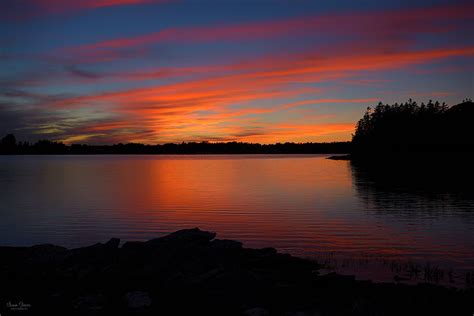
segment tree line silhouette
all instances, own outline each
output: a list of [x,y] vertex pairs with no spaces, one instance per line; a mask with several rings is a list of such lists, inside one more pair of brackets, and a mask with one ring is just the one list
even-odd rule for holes
[[352,140],[352,155],[359,155],[379,153],[434,152],[474,152],[474,141],[472,127],[474,120],[474,104],[469,98],[457,105],[450,107],[443,103],[430,101],[426,104],[422,103],[420,105],[410,99],[407,103],[389,105],[380,103],[374,108],[368,108],[364,115],[358,122]]
[[410,99],[408,102],[390,105],[380,103],[373,108],[369,107],[363,116],[356,124],[356,129],[351,142],[307,143],[285,143],[267,144],[236,142],[190,142],[150,145],[135,143],[108,145],[95,145],[77,144],[67,145],[57,141],[41,140],[32,144],[28,142],[17,142],[14,134],[9,134],[0,140],[0,154],[276,154],[351,153],[352,158],[367,156],[379,153],[389,153],[456,152],[474,152],[474,140],[471,126],[474,121],[474,104],[469,98],[459,104],[450,107],[444,103],[430,101],[426,104],[418,104]]
[[171,143],[165,144],[149,145],[137,143],[106,145],[97,145],[75,144],[69,145],[59,142],[45,140],[41,140],[33,144],[26,142],[17,142],[14,135],[9,134],[0,141],[0,153],[3,154],[301,154],[324,153],[347,153],[350,149],[350,142],[310,143],[285,143],[267,144],[236,142],[220,142],[216,143],[204,142],[184,142],[179,144]]

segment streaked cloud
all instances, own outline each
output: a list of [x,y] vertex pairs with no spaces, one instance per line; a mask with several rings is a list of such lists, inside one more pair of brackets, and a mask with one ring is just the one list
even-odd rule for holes
[[[468,39],[474,6],[469,3],[373,11],[342,11],[329,14],[308,14],[298,17],[206,24],[172,25],[132,36],[106,37],[83,44],[64,45],[59,42],[50,51],[38,53],[25,51],[14,65],[16,56],[12,53],[1,54],[12,70],[0,76],[0,123],[9,120],[8,129],[26,138],[46,137],[67,142],[87,142],[96,143],[129,142],[233,141],[263,142],[348,140],[363,109],[380,101],[407,97],[465,98],[466,82],[462,77],[457,87],[442,76],[453,74],[461,76],[467,72],[474,57],[474,41]],[[76,3],[48,0],[38,1],[34,5],[45,7],[44,12],[66,13],[99,8],[152,3],[156,1],[85,1]],[[412,86],[407,83],[417,76],[424,79]],[[252,53],[252,47],[263,46],[257,53]],[[209,56],[199,59],[198,53]],[[134,21],[123,21],[125,25]]]
[[160,3],[168,3],[173,1],[171,0],[80,0],[76,1],[64,0],[25,0],[21,1],[13,0],[3,0],[0,4],[0,17],[7,19],[23,19],[73,13],[80,11],[120,6],[133,5]]
[[133,55],[133,50],[137,51],[137,47],[144,47],[159,43],[188,42],[199,43],[221,41],[232,41],[269,40],[276,37],[289,36],[313,37],[315,33],[334,36],[357,37],[358,42],[363,37],[363,46],[367,40],[383,42],[387,49],[400,45],[405,45],[407,41],[412,41],[415,35],[424,34],[437,34],[449,31],[454,31],[462,27],[461,20],[470,18],[474,10],[474,5],[466,3],[459,5],[450,5],[390,11],[380,11],[368,13],[362,12],[341,13],[329,15],[318,15],[251,23],[185,27],[179,28],[167,28],[156,32],[130,37],[122,37],[78,46],[62,48],[62,52],[71,54],[84,61],[105,61]]

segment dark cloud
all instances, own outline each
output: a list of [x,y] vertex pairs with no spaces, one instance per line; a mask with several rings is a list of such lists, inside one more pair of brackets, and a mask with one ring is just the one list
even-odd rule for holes
[[71,65],[69,66],[65,66],[66,71],[74,76],[79,77],[85,79],[98,79],[102,78],[102,75],[100,75],[91,71],[84,70],[79,68],[76,66]]
[[233,134],[231,135],[237,138],[251,136],[257,136],[264,135],[266,134],[262,128],[258,128],[254,129],[246,129]]

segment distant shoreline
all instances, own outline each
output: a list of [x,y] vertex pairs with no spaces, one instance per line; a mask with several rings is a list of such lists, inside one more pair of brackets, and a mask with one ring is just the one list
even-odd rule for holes
[[231,155],[250,154],[342,154],[350,152],[351,146],[351,142],[309,143],[283,143],[267,144],[236,142],[211,143],[207,142],[172,143],[164,144],[150,145],[135,143],[107,145],[94,145],[78,144],[66,145],[62,143],[46,140],[39,141],[33,144],[25,142],[17,142],[14,135],[10,134],[3,138],[0,147],[0,154],[35,155],[51,154],[66,155],[74,154],[79,155],[137,154],[146,155],[161,155],[165,154],[182,155],[190,155],[227,154]]
[[[152,153],[65,153],[61,154],[49,153],[37,154],[39,153],[23,154],[0,154],[0,158],[2,156],[213,156],[211,155],[220,156],[284,156],[300,156],[323,155],[331,155],[326,159],[340,160],[344,160],[337,158],[339,154],[331,153],[333,152],[327,153],[214,153],[210,152],[208,153],[168,153],[164,154]],[[341,154],[342,158],[347,155]]]

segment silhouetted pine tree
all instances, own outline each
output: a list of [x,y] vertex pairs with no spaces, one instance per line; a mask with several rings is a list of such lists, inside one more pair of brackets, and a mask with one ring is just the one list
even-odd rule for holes
[[443,103],[430,101],[426,104],[419,105],[411,99],[405,103],[389,105],[380,103],[374,108],[369,107],[362,118],[358,121],[353,139],[353,152],[358,155],[367,152],[398,152],[451,151],[474,151],[474,140],[471,125],[474,119],[474,103],[469,99],[465,100],[460,104],[450,107]]

